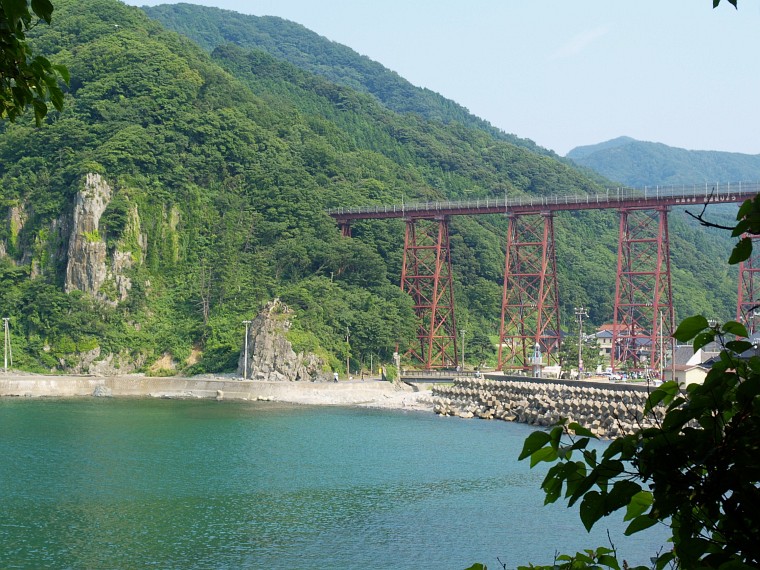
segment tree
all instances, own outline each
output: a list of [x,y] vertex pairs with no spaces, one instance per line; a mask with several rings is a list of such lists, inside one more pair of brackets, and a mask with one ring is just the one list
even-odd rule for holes
[[[583,426],[563,420],[549,432],[536,431],[526,439],[520,459],[530,458],[532,467],[543,461],[553,463],[542,484],[548,504],[564,495],[570,506],[580,501],[580,518],[587,531],[603,517],[624,508],[628,536],[659,523],[671,526],[673,550],[655,557],[655,567],[742,569],[760,567],[760,509],[760,366],[760,356],[755,346],[744,340],[748,335],[744,326],[737,322],[711,326],[702,315],[685,319],[673,335],[682,342],[692,341],[695,350],[717,339],[724,347],[719,361],[713,366],[702,385],[692,384],[684,389],[672,381],[651,392],[644,411],[654,418],[654,427],[639,429],[634,433],[617,438],[600,454],[587,448],[594,435]],[[742,204],[732,236],[741,237],[728,263],[737,263],[750,257],[752,245],[746,234],[760,233],[760,195]],[[621,568],[613,549],[604,548],[559,557],[553,568]]]
[[33,107],[36,124],[40,125],[48,110],[48,99],[58,111],[62,110],[64,97],[58,82],[59,77],[68,83],[69,75],[65,66],[53,64],[43,56],[34,56],[26,38],[26,33],[41,21],[50,23],[53,10],[52,4],[47,0],[0,0],[0,117],[13,121],[30,105]]

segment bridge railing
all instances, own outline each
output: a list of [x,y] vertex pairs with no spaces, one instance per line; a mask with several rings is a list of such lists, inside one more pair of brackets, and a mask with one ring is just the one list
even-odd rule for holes
[[517,208],[582,204],[612,204],[634,200],[682,199],[684,203],[695,202],[734,202],[741,196],[760,192],[760,182],[739,182],[737,183],[707,183],[703,185],[683,186],[661,186],[637,188],[619,187],[606,189],[604,193],[569,195],[558,195],[493,198],[481,198],[473,200],[455,201],[441,201],[418,203],[337,208],[327,211],[331,215],[372,214],[402,214],[420,212],[448,211],[466,209],[502,210],[506,213],[513,208]]

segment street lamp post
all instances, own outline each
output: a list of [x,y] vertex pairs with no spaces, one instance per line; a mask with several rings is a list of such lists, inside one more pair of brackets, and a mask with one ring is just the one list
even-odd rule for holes
[[12,354],[10,341],[9,328],[9,317],[3,318],[4,324],[4,372],[7,373],[8,367],[9,355],[12,366]]
[[350,333],[348,325],[346,328],[346,336],[347,350],[346,354],[347,368],[347,380],[350,379]]
[[244,320],[243,323],[245,326],[244,356],[244,366],[243,364],[244,372],[244,380],[247,380],[248,351],[249,343],[249,327],[252,322],[251,320]]
[[578,353],[578,378],[581,379],[582,367],[583,367],[582,352],[583,328],[583,317],[589,317],[586,309],[582,307],[574,308],[574,315],[578,318],[579,324],[579,330]]
[[465,367],[465,336],[466,330],[462,328],[461,333],[462,340],[461,349],[462,371],[464,371]]

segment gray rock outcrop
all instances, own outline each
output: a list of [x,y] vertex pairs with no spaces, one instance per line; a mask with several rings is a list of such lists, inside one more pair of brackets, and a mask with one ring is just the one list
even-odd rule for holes
[[64,288],[67,293],[76,289],[96,296],[107,276],[106,257],[106,242],[100,238],[98,231],[100,219],[111,198],[111,188],[99,174],[88,173],[86,177],[84,188],[78,192],[73,213],[73,221],[69,240],[68,255]]
[[[247,340],[248,346],[247,378],[253,380],[288,381],[327,381],[327,374],[323,371],[325,364],[321,358],[309,353],[296,353],[291,343],[287,340],[286,335],[291,326],[292,315],[286,305],[276,299],[267,305],[251,323]],[[243,376],[246,347],[242,346],[238,368],[238,373]]]

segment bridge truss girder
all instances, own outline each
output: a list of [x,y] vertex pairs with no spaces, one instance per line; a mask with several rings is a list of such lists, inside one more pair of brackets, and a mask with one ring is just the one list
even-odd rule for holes
[[406,356],[428,369],[458,366],[457,339],[448,225],[446,216],[435,219],[407,218],[402,268],[401,288],[413,298],[414,308],[418,321],[417,342],[413,343]]
[[746,235],[742,237],[751,238],[753,246],[751,257],[739,264],[739,272],[737,308],[736,320],[744,324],[750,336],[760,331],[760,235]]
[[548,212],[509,215],[507,237],[498,358],[498,365],[501,370],[515,369],[530,370],[536,343],[545,357],[543,363],[550,365],[559,364],[560,332],[560,319],[553,223],[553,214]]
[[620,210],[620,220],[611,359],[611,366],[614,372],[626,364],[629,369],[641,371],[650,370],[657,372],[663,370],[668,353],[673,354],[674,350],[672,335],[675,319],[672,295],[667,214],[669,208],[665,206],[655,209],[640,209],[628,208]]

